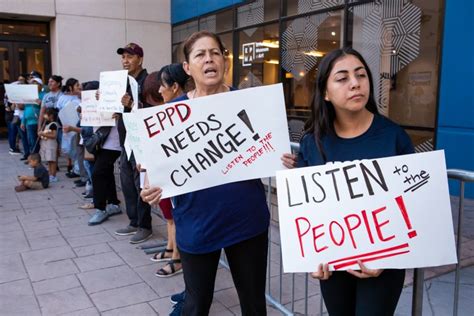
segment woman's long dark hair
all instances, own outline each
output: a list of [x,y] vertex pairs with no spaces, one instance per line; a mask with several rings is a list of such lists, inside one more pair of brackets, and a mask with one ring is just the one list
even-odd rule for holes
[[190,79],[189,75],[185,72],[181,63],[174,63],[165,66],[161,68],[158,74],[158,80],[160,84],[165,83],[169,88],[176,82],[180,88],[184,91],[186,90],[186,85]]
[[64,86],[62,88],[62,92],[64,93],[68,93],[72,92],[75,84],[79,82],[77,79],[73,78],[69,78],[66,82]]
[[369,68],[366,62],[359,52],[350,47],[345,47],[345,48],[334,50],[327,54],[320,62],[316,82],[316,90],[311,110],[311,115],[305,124],[305,134],[312,133],[314,135],[318,149],[321,154],[324,161],[327,161],[325,153],[322,146],[322,137],[334,132],[334,120],[336,116],[335,110],[333,104],[329,101],[324,100],[327,86],[327,81],[336,61],[345,56],[352,55],[359,59],[364,66],[368,76],[370,87],[370,92],[366,108],[369,112],[376,114],[378,113],[377,106],[374,97],[373,79]]

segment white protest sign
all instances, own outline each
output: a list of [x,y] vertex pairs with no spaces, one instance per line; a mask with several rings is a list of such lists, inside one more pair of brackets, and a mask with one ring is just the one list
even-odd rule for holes
[[138,94],[138,84],[136,80],[132,76],[128,76],[129,81],[132,95],[133,101],[133,106],[131,111],[134,112],[138,109],[138,101],[139,103]]
[[222,184],[251,179],[274,176],[276,170],[285,169],[280,159],[283,153],[290,153],[290,147],[282,84],[273,85],[223,93],[139,110],[135,113],[139,115],[138,133],[143,153],[143,163],[146,167],[150,183],[163,189],[163,198],[177,195]]
[[97,108],[99,103],[96,98],[96,94],[97,90],[90,90],[86,91],[81,91],[81,126],[91,126],[95,127],[106,126],[115,126],[115,120],[113,117],[114,112],[98,112]]
[[4,84],[6,94],[8,97],[8,101],[12,103],[26,104],[30,103],[36,103],[36,101],[39,97],[38,90],[38,86],[35,84],[30,84],[26,85],[20,84]]
[[126,92],[127,84],[127,78],[128,74],[126,70],[121,70],[119,71],[108,71],[100,73],[100,97],[98,109],[99,112],[106,112],[123,113],[123,107],[121,103],[122,98]]
[[79,116],[77,110],[78,104],[74,102],[69,102],[59,111],[58,115],[60,119],[62,126],[67,125],[75,127],[77,123],[79,120]]
[[128,157],[130,160],[131,153],[133,151],[136,162],[141,164],[144,168],[143,157],[143,151],[141,147],[142,142],[140,138],[140,135],[138,131],[139,125],[139,117],[135,113],[137,112],[133,112],[129,113],[123,113],[122,116],[125,127],[127,132],[124,146]]
[[302,168],[277,172],[278,205],[284,272],[315,272],[320,263],[328,263],[330,270],[358,269],[357,260],[361,260],[368,268],[412,268],[445,265],[457,262],[444,155],[442,151],[340,163],[330,163],[323,166]]

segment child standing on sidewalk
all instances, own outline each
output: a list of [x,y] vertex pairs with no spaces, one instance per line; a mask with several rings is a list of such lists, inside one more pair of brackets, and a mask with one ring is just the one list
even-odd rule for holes
[[18,178],[20,182],[20,185],[16,186],[15,189],[16,192],[21,192],[29,189],[38,190],[46,188],[49,186],[49,176],[48,172],[45,167],[41,163],[41,156],[37,153],[32,153],[28,158],[28,162],[29,166],[33,168],[34,170],[33,176],[20,175]]
[[44,128],[37,134],[41,137],[40,146],[40,151],[41,159],[48,162],[49,178],[49,182],[57,182],[58,180],[56,176],[57,168],[57,132],[58,126],[56,122],[56,113],[55,109],[51,108],[46,108],[44,116]]

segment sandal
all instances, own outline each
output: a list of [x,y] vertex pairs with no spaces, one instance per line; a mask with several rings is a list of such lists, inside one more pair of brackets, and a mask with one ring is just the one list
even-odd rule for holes
[[78,207],[81,209],[94,209],[95,207],[93,203],[87,203]]
[[157,253],[151,258],[150,259],[151,261],[156,262],[160,262],[167,261],[171,259],[170,257],[165,257],[166,253],[173,253],[173,249],[164,249],[164,251]]
[[164,269],[164,267],[159,269],[155,274],[157,277],[161,277],[165,278],[170,277],[174,275],[178,274],[182,272],[182,267],[176,270],[175,267],[175,263],[177,263],[181,264],[181,259],[172,259],[168,261],[167,265],[169,265],[171,269],[171,272],[169,272]]

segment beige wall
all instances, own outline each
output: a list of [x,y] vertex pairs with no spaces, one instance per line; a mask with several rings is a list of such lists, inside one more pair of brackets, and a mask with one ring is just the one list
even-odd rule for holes
[[164,65],[171,62],[171,36],[170,13],[170,0],[0,0],[1,15],[21,19],[46,20],[50,21],[51,41],[51,61],[53,74],[60,74],[65,78],[74,77],[82,81],[94,80],[98,79],[100,71],[121,69],[120,58],[116,53],[117,48],[122,47],[130,42],[135,42],[143,47],[145,56],[144,65],[150,72],[158,70]]

